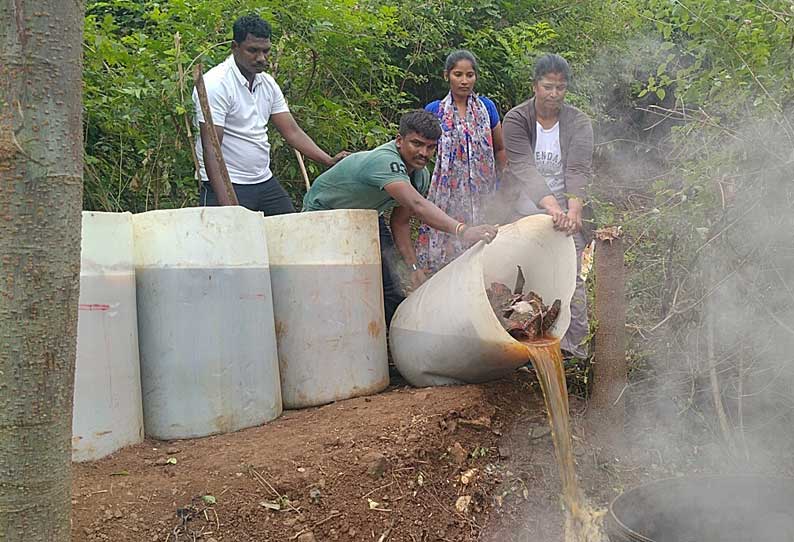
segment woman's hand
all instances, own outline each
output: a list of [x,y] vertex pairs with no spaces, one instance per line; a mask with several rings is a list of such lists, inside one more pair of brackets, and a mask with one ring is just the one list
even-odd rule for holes
[[538,202],[538,206],[543,209],[552,217],[554,229],[558,231],[562,231],[568,233],[571,228],[571,222],[565,211],[561,207],[553,194],[545,197]]
[[582,221],[583,205],[580,199],[572,198],[568,200],[568,205],[569,209],[567,214],[568,222],[569,222],[567,232],[568,236],[573,235],[581,231],[582,225]]

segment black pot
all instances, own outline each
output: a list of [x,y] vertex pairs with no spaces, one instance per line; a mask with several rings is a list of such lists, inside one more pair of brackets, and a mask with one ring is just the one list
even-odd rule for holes
[[747,476],[714,476],[710,477],[686,477],[656,481],[630,490],[617,497],[611,504],[607,518],[607,529],[611,542],[794,542],[794,480]]

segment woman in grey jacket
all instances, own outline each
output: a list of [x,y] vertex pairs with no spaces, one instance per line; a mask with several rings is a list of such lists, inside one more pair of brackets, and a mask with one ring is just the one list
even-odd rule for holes
[[[505,201],[510,202],[514,216],[524,216],[546,212],[551,215],[556,228],[573,236],[577,252],[578,274],[581,269],[581,255],[585,245],[582,229],[582,217],[586,187],[592,177],[593,131],[591,121],[583,112],[564,102],[571,71],[566,60],[559,55],[545,54],[538,59],[535,66],[533,87],[534,97],[511,109],[504,118],[503,126],[508,165]],[[577,286],[571,304],[571,324],[560,344],[565,357],[584,359],[587,355],[586,340],[589,330],[584,282],[577,276]]]

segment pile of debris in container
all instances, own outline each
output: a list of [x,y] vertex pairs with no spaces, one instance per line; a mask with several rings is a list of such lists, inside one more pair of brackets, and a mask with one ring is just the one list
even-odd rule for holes
[[560,312],[561,300],[557,299],[549,306],[545,305],[542,299],[537,293],[530,291],[526,294],[523,293],[525,280],[520,266],[518,266],[518,274],[515,286],[512,291],[504,284],[494,281],[486,291],[489,301],[498,319],[507,332],[514,338],[521,341],[530,341],[539,339],[545,336],[556,320]]

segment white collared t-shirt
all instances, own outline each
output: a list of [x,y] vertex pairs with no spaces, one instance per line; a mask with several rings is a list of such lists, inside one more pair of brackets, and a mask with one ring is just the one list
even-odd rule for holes
[[[272,177],[269,152],[270,148],[267,132],[267,125],[271,115],[289,111],[281,89],[272,76],[262,72],[255,76],[253,90],[249,90],[247,81],[235,63],[232,54],[225,61],[208,71],[204,77],[213,124],[224,127],[222,151],[232,183],[239,184],[253,184],[265,181]],[[208,181],[204,164],[201,140],[197,136],[196,147],[202,181]],[[196,113],[196,125],[204,120],[195,88],[193,94]]]
[[[559,121],[553,127],[547,130],[542,127],[540,123],[536,123],[536,139],[534,151],[535,164],[538,172],[545,180],[549,189],[559,202],[565,201],[565,187],[564,174],[561,156],[561,150],[559,132]],[[537,207],[528,194],[523,193],[518,201],[517,210],[523,214],[528,215],[543,212]]]

